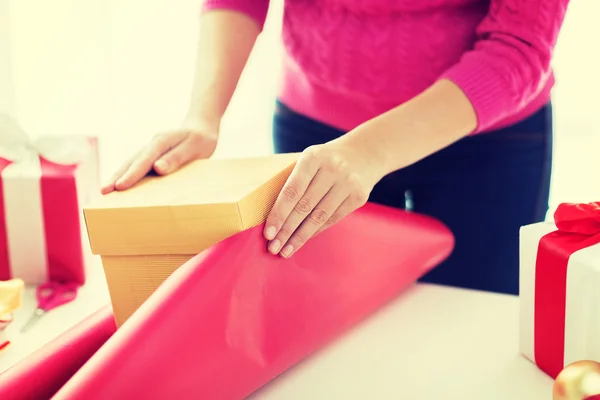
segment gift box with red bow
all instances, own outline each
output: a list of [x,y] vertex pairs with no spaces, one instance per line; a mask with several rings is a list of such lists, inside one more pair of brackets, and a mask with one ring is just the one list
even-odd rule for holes
[[537,364],[540,369],[555,378],[562,369],[573,362],[583,360],[600,360],[600,203],[570,204],[560,204],[554,215],[554,223],[540,223],[522,227],[520,234],[520,279],[521,327],[520,347],[523,355]]
[[81,208],[98,190],[97,148],[95,139],[83,137],[45,136],[35,140],[31,139],[11,117],[0,114],[0,281],[17,277],[29,284],[38,284],[51,280],[81,283],[85,281],[85,268],[89,246],[84,238],[84,227]]

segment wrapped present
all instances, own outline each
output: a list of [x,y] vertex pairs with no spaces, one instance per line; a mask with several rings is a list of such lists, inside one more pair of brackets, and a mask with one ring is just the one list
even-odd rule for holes
[[98,192],[97,149],[95,140],[83,137],[45,136],[35,140],[28,137],[15,121],[0,113],[0,280],[19,277],[29,284],[38,284],[51,280],[83,283],[85,279],[85,266],[89,253],[87,240],[83,240],[85,231],[80,207],[90,200],[91,196]]
[[520,284],[521,320],[520,345],[522,354],[537,364],[540,368],[554,379],[565,366],[577,361],[586,360],[600,361],[600,264],[600,203],[584,204],[561,204],[555,212],[554,223],[541,223],[522,227],[520,234]]
[[116,330],[111,308],[105,306],[72,328],[12,367],[0,374],[0,400],[41,400],[50,399],[74,374],[106,341]]
[[196,256],[174,272],[67,383],[55,396],[53,400],[140,399],[204,399],[237,400],[244,398],[281,373],[334,339],[387,303],[449,255],[453,246],[453,237],[447,228],[433,218],[372,204],[368,204],[310,241],[289,260],[267,253],[261,226],[251,228],[222,241]]
[[265,157],[223,160],[217,159],[196,161],[166,177],[152,176],[147,177],[134,187],[126,191],[110,193],[84,210],[88,232],[93,253],[101,256],[117,324],[121,325],[175,269],[206,248],[234,234],[262,223],[289,175],[297,158],[296,153]]

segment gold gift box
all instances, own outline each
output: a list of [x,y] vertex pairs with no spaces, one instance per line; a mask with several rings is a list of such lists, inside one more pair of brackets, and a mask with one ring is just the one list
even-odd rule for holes
[[268,213],[292,170],[298,154],[285,154],[257,158],[197,160],[169,176],[148,176],[130,190],[107,194],[98,203],[83,209],[92,251],[101,257],[117,325],[121,326],[171,273],[195,255],[223,239],[264,222]]

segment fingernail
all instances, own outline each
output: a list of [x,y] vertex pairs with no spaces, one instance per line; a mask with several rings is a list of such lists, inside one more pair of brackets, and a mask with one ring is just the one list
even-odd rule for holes
[[169,169],[169,163],[166,161],[162,159],[160,159],[154,163],[154,168],[159,171],[157,172],[163,173],[167,173]]
[[270,243],[268,247],[269,251],[273,254],[277,254],[279,251],[281,246],[281,242],[277,239],[276,239],[271,242]]
[[288,244],[288,245],[285,246],[281,252],[281,255],[286,258],[290,257],[292,254],[294,250],[294,248],[293,246]]
[[267,240],[273,240],[276,234],[276,229],[274,226],[270,226],[266,228],[265,232],[265,236]]

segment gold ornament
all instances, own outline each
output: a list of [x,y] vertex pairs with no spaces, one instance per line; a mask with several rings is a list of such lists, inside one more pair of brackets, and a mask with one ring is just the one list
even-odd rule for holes
[[553,391],[553,400],[600,400],[600,363],[593,361],[579,361],[571,364],[564,368],[559,374],[554,382]]

